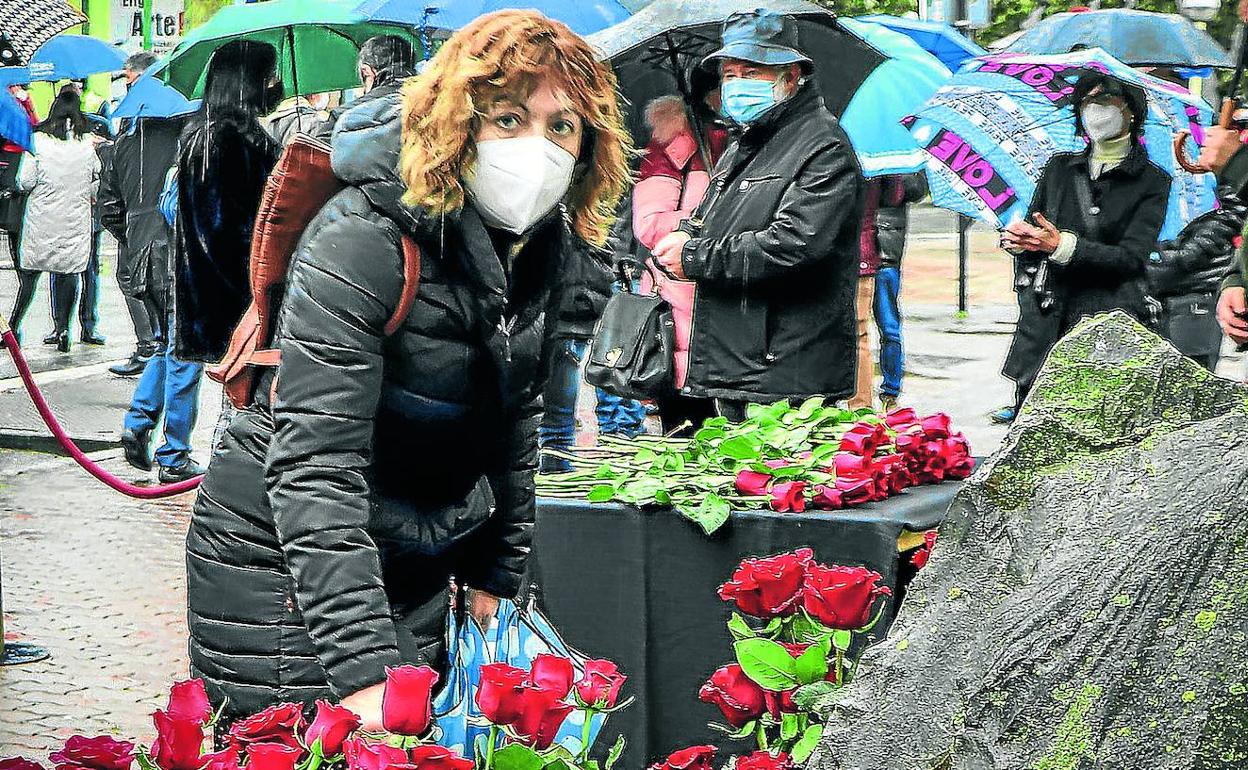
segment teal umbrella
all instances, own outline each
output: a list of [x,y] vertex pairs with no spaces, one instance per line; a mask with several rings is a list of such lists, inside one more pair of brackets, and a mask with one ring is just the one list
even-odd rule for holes
[[208,65],[214,52],[230,41],[246,40],[271,44],[277,51],[279,73],[288,95],[317,93],[354,88],[360,85],[356,62],[359,48],[369,37],[385,34],[396,34],[409,39],[418,50],[423,50],[416,32],[408,28],[369,20],[355,10],[353,3],[336,0],[270,0],[251,4],[225,6],[206,23],[189,34],[173,51],[157,73],[161,79],[187,97],[196,98],[202,96]]

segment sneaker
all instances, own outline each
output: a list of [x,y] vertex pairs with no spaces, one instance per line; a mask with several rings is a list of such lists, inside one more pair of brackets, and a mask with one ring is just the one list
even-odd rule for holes
[[880,397],[881,410],[886,415],[892,412],[898,408],[898,396],[882,395]]
[[538,473],[541,475],[553,475],[569,473],[574,469],[571,462],[564,458],[551,455],[545,452],[541,452],[539,459],[539,464]]
[[109,367],[108,370],[111,374],[122,377],[131,377],[136,376],[142,373],[146,364],[152,357],[151,355],[144,355],[136,351],[127,361]]
[[161,484],[171,484],[189,480],[205,474],[206,470],[193,460],[188,457],[179,464],[170,466],[161,464],[158,475]]
[[1015,421],[1018,412],[1014,406],[1005,406],[991,413],[989,416],[990,421],[995,424],[1002,425],[1010,424]]
[[84,344],[98,346],[102,346],[106,344],[106,339],[97,333],[93,332],[83,332],[80,336],[80,341]]

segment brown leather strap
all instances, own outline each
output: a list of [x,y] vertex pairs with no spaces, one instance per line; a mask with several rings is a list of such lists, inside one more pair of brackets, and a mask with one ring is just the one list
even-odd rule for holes
[[271,348],[267,349],[259,349],[252,352],[246,362],[248,365],[257,366],[276,366],[280,363],[281,353],[279,349]]
[[395,333],[402,325],[410,311],[416,297],[419,284],[421,255],[419,247],[414,240],[407,235],[403,235],[401,239],[403,258],[403,288],[399,303],[384,328],[385,335],[389,336]]

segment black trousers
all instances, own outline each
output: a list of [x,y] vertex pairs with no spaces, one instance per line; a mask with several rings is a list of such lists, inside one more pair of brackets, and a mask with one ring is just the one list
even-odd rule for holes
[[686,396],[676,391],[668,395],[655,399],[664,435],[671,435],[686,422],[690,425],[673,434],[679,437],[690,437],[702,426],[704,421],[716,416],[715,400]]

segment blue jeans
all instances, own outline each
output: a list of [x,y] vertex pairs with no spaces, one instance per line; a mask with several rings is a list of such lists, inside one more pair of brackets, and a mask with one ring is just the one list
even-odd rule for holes
[[882,376],[881,395],[894,398],[900,395],[904,370],[904,353],[902,339],[899,299],[900,285],[900,269],[892,267],[882,267],[877,274],[874,307],[874,316],[878,327],[880,342],[880,365]]
[[[588,340],[571,339],[564,342],[563,347],[552,363],[550,378],[544,392],[544,410],[539,430],[539,446],[565,450],[573,446],[575,439],[575,415],[577,398],[581,384],[580,365],[588,349]],[[599,434],[620,433],[633,436],[641,433],[644,426],[645,409],[638,401],[622,398],[596,388],[597,405],[595,409]]]
[[197,421],[202,364],[184,362],[174,357],[171,345],[167,343],[147,362],[138,382],[131,404],[124,419],[124,427],[135,432],[154,428],[164,416],[164,442],[155,453],[156,461],[163,467],[177,467],[189,458],[191,434]]

